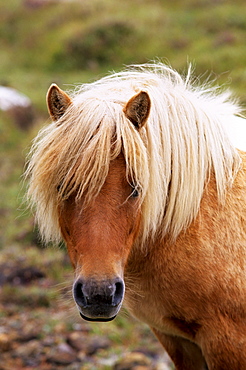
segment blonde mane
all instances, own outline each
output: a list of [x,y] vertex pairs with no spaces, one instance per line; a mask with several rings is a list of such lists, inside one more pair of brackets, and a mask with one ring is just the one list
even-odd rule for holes
[[[132,178],[141,190],[142,208],[142,240],[160,230],[164,236],[167,232],[175,238],[183,229],[187,228],[198,212],[205,185],[212,170],[216,180],[218,197],[222,202],[227,188],[231,185],[240,165],[240,159],[236,149],[232,146],[223,128],[223,118],[240,113],[239,107],[230,101],[230,93],[218,94],[204,87],[193,87],[188,76],[185,80],[175,71],[161,64],[152,64],[132,67],[121,73],[108,76],[94,83],[81,86],[73,93],[72,104],[58,122],[54,122],[40,132],[35,140],[30,153],[30,158],[27,174],[30,178],[28,194],[31,204],[35,206],[37,219],[41,233],[46,241],[60,241],[59,214],[60,205],[76,191],[77,199],[84,196],[88,202],[99,193],[107,175],[110,161],[121,153],[125,155],[127,176]],[[127,118],[123,112],[123,108],[129,99],[141,90],[149,94],[151,101],[151,110],[146,125],[138,131]]]

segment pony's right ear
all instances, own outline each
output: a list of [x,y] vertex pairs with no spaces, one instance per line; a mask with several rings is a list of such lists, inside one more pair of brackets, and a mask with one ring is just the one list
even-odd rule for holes
[[56,121],[63,116],[63,115],[69,106],[72,102],[69,96],[55,84],[52,84],[49,89],[47,95],[47,104],[49,113],[53,121]]
[[123,110],[126,116],[132,123],[137,129],[139,129],[144,126],[146,122],[150,112],[151,103],[150,98],[147,92],[141,90],[138,94],[133,96],[127,103]]

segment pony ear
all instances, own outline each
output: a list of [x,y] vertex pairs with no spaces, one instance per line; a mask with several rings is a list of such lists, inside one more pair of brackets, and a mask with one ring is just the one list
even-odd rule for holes
[[128,119],[130,120],[137,129],[139,129],[144,126],[145,123],[149,115],[151,103],[149,96],[147,92],[141,91],[141,92],[131,98],[127,103],[123,111]]
[[72,102],[69,96],[56,85],[57,84],[52,84],[49,89],[47,95],[47,104],[49,113],[53,121],[56,121],[63,116],[63,115],[69,106]]

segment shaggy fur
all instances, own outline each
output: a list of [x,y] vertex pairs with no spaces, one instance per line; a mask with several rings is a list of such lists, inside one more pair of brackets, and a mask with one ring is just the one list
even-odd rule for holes
[[[142,211],[142,241],[161,228],[163,236],[168,232],[175,238],[182,230],[188,226],[197,214],[204,189],[212,169],[215,175],[219,199],[223,201],[226,188],[231,185],[240,165],[239,155],[228,139],[223,128],[223,119],[240,113],[240,108],[231,102],[229,92],[218,95],[205,87],[195,87],[190,84],[189,77],[183,79],[178,73],[161,64],[141,66],[102,79],[94,83],[78,87],[73,96],[73,102],[61,118],[41,131],[34,142],[27,174],[30,178],[28,196],[35,207],[37,220],[42,235],[46,241],[54,240],[59,241],[61,237],[58,221],[58,208],[60,203],[77,190],[77,200],[85,194],[88,202],[99,193],[107,175],[110,161],[123,151],[125,157],[128,177],[141,189]],[[151,99],[151,111],[146,125],[138,132],[124,114],[123,107],[132,96],[142,90],[146,91]]]

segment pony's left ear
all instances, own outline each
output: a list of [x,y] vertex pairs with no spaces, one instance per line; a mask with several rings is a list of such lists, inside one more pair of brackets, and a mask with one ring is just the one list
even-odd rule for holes
[[123,110],[126,116],[133,124],[137,129],[139,129],[144,126],[145,123],[149,115],[151,103],[150,98],[147,92],[141,91],[141,92],[131,98],[127,103]]
[[63,116],[63,115],[69,106],[72,102],[69,96],[55,84],[52,84],[49,89],[47,95],[47,104],[49,113],[53,121],[56,121]]

